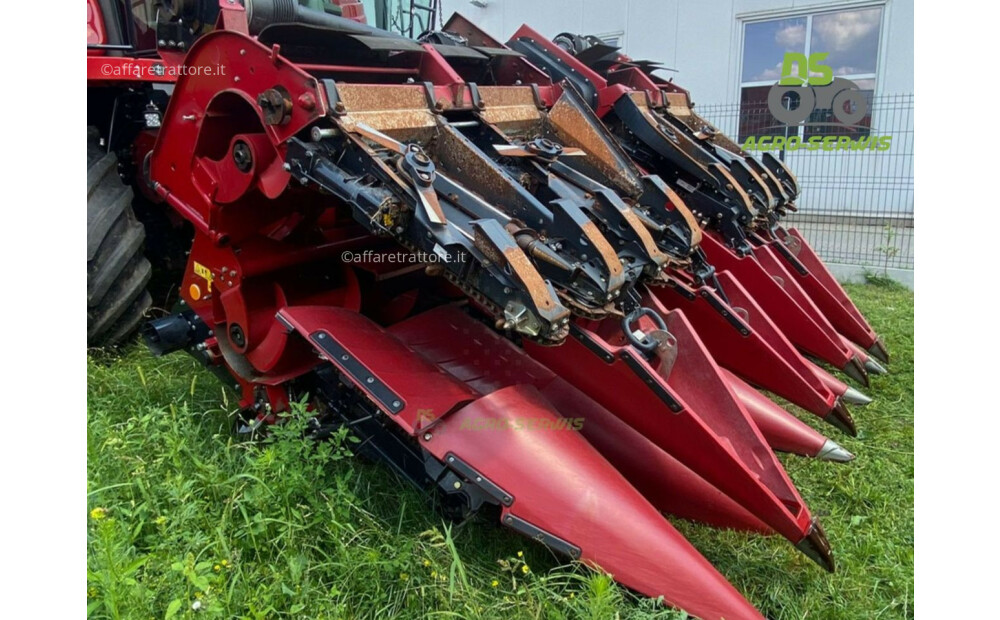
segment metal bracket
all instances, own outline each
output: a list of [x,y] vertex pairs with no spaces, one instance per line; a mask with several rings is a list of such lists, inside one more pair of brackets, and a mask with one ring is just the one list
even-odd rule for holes
[[780,241],[776,243],[770,244],[770,247],[774,247],[800,275],[805,276],[809,274],[809,273],[805,266],[795,257],[787,246]]
[[614,355],[606,349],[575,324],[570,323],[570,335],[578,340],[589,350],[597,355],[605,362],[609,364],[614,363]]
[[577,559],[581,557],[581,548],[539,528],[521,518],[511,514],[507,514],[503,519],[503,523],[509,527],[533,540],[539,542],[555,552]]
[[473,484],[479,487],[486,493],[505,506],[511,506],[514,501],[513,495],[505,491],[454,454],[450,452],[446,455],[445,461],[447,466]]
[[700,292],[701,296],[725,319],[744,336],[749,336],[750,330],[739,317],[726,309],[721,300],[716,297],[710,290],[703,288]]
[[338,103],[340,103],[340,98],[335,81],[331,79],[322,79],[320,83],[327,100],[328,108],[330,115],[340,115],[340,112],[336,112]]
[[679,413],[683,408],[680,404],[673,396],[634,356],[627,351],[621,351],[620,357],[654,392],[674,413]]
[[351,377],[357,385],[370,394],[384,409],[393,414],[397,414],[405,408],[405,404],[402,398],[378,378],[359,360],[352,355],[329,334],[324,331],[320,330],[310,334],[309,340],[322,351],[329,361]]

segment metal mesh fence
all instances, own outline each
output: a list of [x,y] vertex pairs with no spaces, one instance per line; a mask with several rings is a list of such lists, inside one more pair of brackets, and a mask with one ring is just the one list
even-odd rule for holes
[[[784,126],[769,113],[767,103],[746,90],[741,104],[697,105],[696,111],[723,132],[744,144],[747,138],[767,136],[800,143],[797,149],[781,148],[770,152],[783,159],[798,178],[802,191],[797,203],[799,211],[788,218],[787,225],[797,227],[826,262],[861,265],[874,270],[888,268],[913,269],[913,94],[868,96],[869,113],[850,128],[834,123],[830,110],[815,110],[803,126]],[[890,139],[886,150],[877,149],[886,143],[886,136]]]

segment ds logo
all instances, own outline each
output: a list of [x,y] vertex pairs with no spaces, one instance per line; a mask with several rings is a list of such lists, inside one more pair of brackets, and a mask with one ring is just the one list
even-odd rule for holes
[[[841,125],[856,126],[868,113],[868,101],[855,83],[843,78],[834,78],[832,67],[820,63],[827,58],[828,53],[805,54],[788,51],[783,58],[781,79],[768,92],[768,109],[777,120],[790,125],[795,125],[805,122],[815,109],[831,109],[834,117]],[[787,109],[785,102],[794,96],[798,97],[798,106],[794,109]]]
[[[831,67],[819,63],[827,57],[829,53],[818,53],[812,54],[808,57],[800,53],[790,52],[785,54],[782,65],[782,72],[779,85],[786,86],[801,86],[805,85],[822,86],[830,84],[833,80],[833,72]],[[792,76],[793,68],[798,68],[798,76]],[[810,76],[811,72],[819,73],[819,76]]]

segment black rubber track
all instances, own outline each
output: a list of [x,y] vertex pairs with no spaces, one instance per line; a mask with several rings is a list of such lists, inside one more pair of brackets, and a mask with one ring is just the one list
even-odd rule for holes
[[88,128],[87,141],[87,190],[88,206],[87,229],[87,289],[88,347],[116,345],[134,332],[153,301],[146,289],[151,273],[151,265],[143,254],[144,230],[132,212],[133,191],[119,178],[116,155],[104,151],[95,128]]

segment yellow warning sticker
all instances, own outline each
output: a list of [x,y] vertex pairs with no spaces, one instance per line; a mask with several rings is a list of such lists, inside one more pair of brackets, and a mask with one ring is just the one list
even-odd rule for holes
[[214,278],[214,275],[209,268],[195,261],[193,264],[194,268],[194,273],[206,280],[208,293],[212,291],[212,282]]

